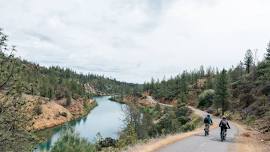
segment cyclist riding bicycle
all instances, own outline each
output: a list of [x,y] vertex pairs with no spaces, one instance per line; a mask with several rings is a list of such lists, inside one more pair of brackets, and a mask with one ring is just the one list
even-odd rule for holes
[[220,135],[222,136],[222,132],[224,131],[225,135],[227,133],[227,129],[230,129],[230,126],[226,117],[224,116],[223,115],[221,122],[220,120],[219,126],[221,129]]
[[205,130],[204,128],[205,132],[205,135],[209,135],[209,129],[211,124],[212,126],[213,122],[209,114],[204,118]]

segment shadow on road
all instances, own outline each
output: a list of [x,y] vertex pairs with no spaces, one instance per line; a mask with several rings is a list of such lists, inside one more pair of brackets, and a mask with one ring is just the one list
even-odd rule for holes
[[[226,140],[221,143],[235,143],[235,140],[232,138],[227,138]],[[209,139],[212,141],[221,142],[221,141],[220,137],[216,137]]]
[[[221,142],[221,140],[219,136],[217,136],[213,137],[213,134],[211,138],[211,133],[210,136],[206,136],[203,134],[195,134],[194,136],[207,138],[212,141]],[[222,142],[225,143],[236,143],[235,139],[234,138],[226,137],[228,138],[224,141]]]
[[207,137],[203,134],[196,134],[193,136],[205,137]]

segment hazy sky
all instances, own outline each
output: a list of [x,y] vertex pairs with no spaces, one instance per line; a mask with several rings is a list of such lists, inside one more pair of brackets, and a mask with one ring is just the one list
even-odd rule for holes
[[79,72],[101,74],[121,80],[131,82],[143,82],[148,80],[152,77],[161,78],[177,74],[186,69],[191,70],[202,65],[206,66],[229,67],[238,63],[243,57],[247,49],[258,49],[261,58],[270,39],[270,0],[0,0],[0,26],[10,37],[10,42],[18,47],[18,56],[46,66],[57,65],[64,67],[69,67]]

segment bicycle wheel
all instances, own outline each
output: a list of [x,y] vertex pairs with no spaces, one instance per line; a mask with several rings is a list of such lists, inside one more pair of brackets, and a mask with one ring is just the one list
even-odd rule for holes
[[225,136],[224,138],[225,133],[223,129],[221,132],[221,140],[223,143]]

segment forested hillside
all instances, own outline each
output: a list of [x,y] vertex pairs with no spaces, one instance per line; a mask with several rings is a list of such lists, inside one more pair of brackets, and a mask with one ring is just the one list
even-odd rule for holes
[[76,73],[70,69],[66,69],[58,67],[49,67],[49,68],[15,57],[16,51],[17,51],[15,47],[8,44],[8,36],[0,30],[0,147],[1,151],[31,151],[32,147],[38,140],[32,131],[38,130],[62,124],[66,122],[83,116],[89,112],[96,104],[90,97],[101,95],[124,94],[128,94],[133,92],[140,87],[138,86],[140,85],[122,82],[101,76],[90,74],[85,75]]
[[149,83],[145,83],[143,89],[161,102],[171,103],[175,104],[176,101],[179,101],[197,106],[202,109],[204,109],[216,115],[226,115],[230,118],[234,118],[242,121],[254,127],[263,133],[269,133],[270,129],[270,43],[269,43],[266,50],[264,59],[261,61],[257,61],[254,51],[247,50],[246,54],[242,61],[239,64],[228,69],[219,70],[214,68],[209,68],[206,70],[202,67],[197,71],[189,72],[185,71],[182,74],[168,80],[153,80]]
[[25,61],[20,62],[20,59],[19,64],[23,69],[19,76],[19,81],[25,82],[24,86],[26,87],[25,91],[29,94],[42,95],[40,96],[51,98],[61,98],[65,96],[72,96],[73,98],[84,97],[88,97],[92,95],[107,94],[119,94],[123,93],[123,94],[131,92],[136,85],[117,81],[101,76],[89,74],[87,75],[82,74],[78,74],[70,69],[65,69],[58,67],[51,67],[47,68]]
[[0,52],[1,72],[0,85],[1,91],[9,90],[12,85],[16,82],[20,83],[22,87],[21,91],[27,94],[35,95],[39,95],[43,97],[54,98],[72,97],[73,98],[84,97],[88,97],[92,95],[107,94],[120,94],[131,93],[137,85],[129,83],[121,82],[114,79],[110,79],[105,77],[91,74],[79,74],[74,71],[70,69],[57,67],[58,66],[49,67],[49,68],[14,57],[14,53],[16,52],[15,47],[11,47],[7,45],[7,36],[0,31],[1,44],[0,45],[1,50]]
[[195,70],[190,72],[188,71],[184,71],[183,73],[171,78],[167,80],[164,79],[160,81],[161,80],[156,80],[152,79],[150,83],[145,83],[143,86],[143,91],[148,93],[155,98],[162,102],[169,103],[174,102],[174,105],[177,100],[178,100],[182,102],[187,103],[187,101],[193,100],[197,93],[201,91],[201,89],[206,86],[204,86],[204,82],[207,86],[212,85],[212,82],[206,81],[205,80],[205,78],[214,75],[216,70],[213,68],[208,68],[205,73],[205,71],[203,65],[199,70]]

